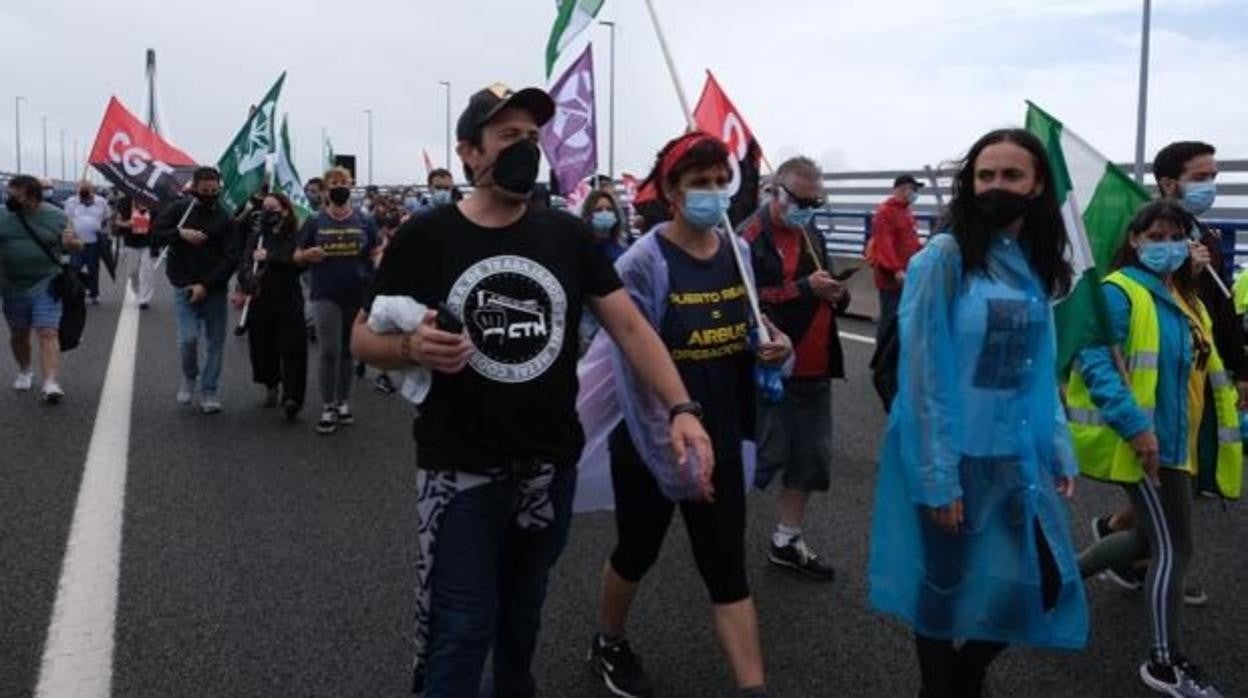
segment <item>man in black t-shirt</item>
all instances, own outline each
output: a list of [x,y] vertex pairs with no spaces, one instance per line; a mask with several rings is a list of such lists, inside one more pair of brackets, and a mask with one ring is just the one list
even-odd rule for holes
[[[409,296],[432,309],[442,304],[450,319],[431,310],[414,334],[378,335],[366,325],[366,312],[358,316],[351,347],[357,357],[381,369],[396,370],[417,364],[433,371],[432,386],[413,428],[417,446],[419,526],[415,687],[432,695],[477,696],[486,654],[493,648],[495,683],[515,696],[533,695],[535,689],[530,667],[548,576],[566,541],[579,457],[585,440],[575,408],[579,321],[586,304],[671,414],[671,439],[681,461],[689,448],[702,459],[712,459],[710,442],[665,347],[622,288],[616,272],[596,250],[585,224],[568,214],[528,206],[539,169],[538,133],[555,111],[550,97],[538,88],[513,91],[497,84],[475,94],[457,123],[458,153],[476,190],[463,201],[408,220],[397,232],[377,273],[373,296]],[[462,331],[442,331],[448,324],[462,324]]]

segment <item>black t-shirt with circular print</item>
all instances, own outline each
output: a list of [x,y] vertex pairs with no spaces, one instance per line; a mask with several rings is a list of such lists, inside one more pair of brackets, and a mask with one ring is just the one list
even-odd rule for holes
[[432,308],[444,302],[463,323],[476,349],[468,365],[455,376],[434,372],[433,384],[414,424],[418,463],[423,469],[479,472],[494,468],[546,461],[568,468],[577,462],[585,439],[576,413],[578,328],[586,299],[605,296],[623,287],[614,269],[598,251],[584,222],[558,211],[529,209],[519,221],[502,228],[486,228],[470,222],[456,206],[444,206],[409,220],[397,230],[374,280],[373,295],[407,295]]

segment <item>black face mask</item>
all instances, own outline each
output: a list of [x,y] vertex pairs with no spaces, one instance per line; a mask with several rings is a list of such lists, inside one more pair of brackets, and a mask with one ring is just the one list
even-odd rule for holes
[[525,138],[509,146],[500,152],[491,168],[494,184],[505,191],[516,195],[527,196],[534,188],[539,171],[541,153],[536,143]]
[[93,200],[93,195],[88,191],[84,190],[79,192],[80,199],[85,203],[89,203]]
[[304,192],[310,204],[314,207],[320,206],[321,202],[321,194],[318,192]]
[[975,195],[975,207],[976,213],[981,220],[996,228],[1003,228],[1009,225],[1027,213],[1036,199],[1032,196],[1020,194],[1002,189],[994,189]]
[[261,219],[263,224],[269,228],[277,228],[283,220],[283,213],[276,211],[263,211]]
[[5,201],[5,206],[7,210],[14,213],[18,213],[22,211],[23,207],[16,197],[10,195]]
[[331,187],[329,190],[329,198],[332,203],[337,206],[344,206],[350,199],[350,189],[347,187]]
[[207,194],[201,193],[196,193],[195,196],[201,205],[207,208],[211,208],[215,206],[219,197],[218,193]]

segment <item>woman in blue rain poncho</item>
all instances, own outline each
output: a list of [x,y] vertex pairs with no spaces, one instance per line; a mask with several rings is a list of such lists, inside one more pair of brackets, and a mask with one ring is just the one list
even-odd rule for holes
[[1065,509],[1059,495],[1071,496],[1076,468],[1055,374],[1055,340],[1050,301],[1070,290],[1071,270],[1064,257],[1068,244],[1042,143],[1024,130],[1001,130],[988,133],[971,148],[953,183],[953,196],[941,230],[909,264],[899,312],[899,386],[881,448],[869,565],[871,605],[898,617],[914,628],[924,698],[980,696],[987,665],[1009,644],[1076,649],[1086,644],[1087,610]]

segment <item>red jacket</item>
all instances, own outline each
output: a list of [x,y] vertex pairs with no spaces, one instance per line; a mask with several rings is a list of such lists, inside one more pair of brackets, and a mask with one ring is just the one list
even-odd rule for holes
[[905,270],[911,258],[921,247],[917,232],[916,221],[909,204],[890,196],[876,210],[872,219],[867,259],[874,271],[876,287],[882,290],[895,290],[901,288],[894,276],[896,272]]

